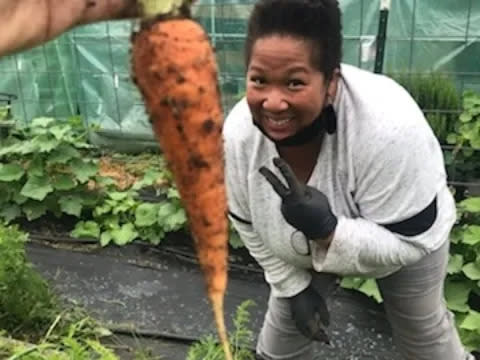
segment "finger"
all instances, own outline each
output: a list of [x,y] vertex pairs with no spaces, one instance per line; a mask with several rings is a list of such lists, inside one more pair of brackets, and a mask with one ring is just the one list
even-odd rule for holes
[[294,195],[301,195],[302,193],[302,187],[300,183],[297,179],[290,166],[282,159],[277,157],[273,159],[274,164],[279,170],[282,174],[286,181],[290,189],[291,194]]
[[276,193],[281,197],[283,198],[289,194],[290,194],[290,190],[279,180],[275,174],[263,165],[259,170],[259,171],[271,185]]
[[305,333],[302,332],[304,335],[307,334],[306,336],[311,339],[315,341],[326,342],[324,343],[329,343],[329,338],[325,331],[324,327],[320,320],[319,321],[319,316],[317,312],[307,323],[305,328],[303,330]]
[[316,341],[322,342],[328,344],[330,344],[330,341],[328,336],[324,330],[322,329],[320,329],[313,335],[312,339]]
[[327,307],[326,303],[322,300],[317,306],[317,310],[320,317],[320,319],[323,325],[328,326],[330,323],[330,314]]
[[325,342],[329,343],[329,339],[327,334],[326,333],[325,328],[325,324],[322,320],[319,313],[315,313],[314,316],[314,322],[313,320],[314,325],[311,325],[312,339],[319,341]]

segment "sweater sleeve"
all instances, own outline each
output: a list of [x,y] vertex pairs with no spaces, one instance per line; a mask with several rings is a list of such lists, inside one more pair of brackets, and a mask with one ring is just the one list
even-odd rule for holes
[[248,197],[248,187],[249,157],[241,150],[249,148],[245,141],[245,131],[241,121],[248,121],[245,114],[246,108],[240,102],[232,111],[226,120],[224,128],[226,171],[226,183],[230,220],[251,255],[259,264],[263,268],[265,277],[271,288],[272,295],[278,297],[290,297],[300,292],[308,286],[311,280],[311,273],[305,269],[299,268],[287,263],[276,256],[255,230],[250,213]]
[[[361,275],[381,277],[394,272],[402,267],[416,262],[428,253],[434,250],[446,241],[455,219],[455,204],[446,184],[446,178],[440,146],[424,121],[406,121],[401,125],[395,126],[396,122],[392,121],[383,128],[369,131],[369,140],[360,141],[354,155],[356,184],[356,188],[352,195],[359,211],[359,218],[349,218],[339,215],[339,221],[333,238],[328,250],[315,245],[313,264],[317,271],[332,272],[344,275]],[[433,219],[426,225],[419,225],[417,220],[429,208],[429,204],[435,205]]]

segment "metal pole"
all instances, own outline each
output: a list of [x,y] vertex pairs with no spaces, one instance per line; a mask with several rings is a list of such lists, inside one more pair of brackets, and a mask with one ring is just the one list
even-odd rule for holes
[[379,24],[377,36],[376,57],[375,55],[374,73],[382,73],[383,71],[384,56],[386,39],[387,28],[388,22],[388,17],[391,4],[391,0],[381,0],[380,5],[380,11]]

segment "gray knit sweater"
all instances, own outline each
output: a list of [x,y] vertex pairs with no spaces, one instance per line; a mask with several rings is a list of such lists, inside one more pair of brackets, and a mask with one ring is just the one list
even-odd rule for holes
[[[360,275],[383,277],[396,271],[405,265],[413,263],[438,248],[446,241],[455,219],[455,203],[447,187],[442,153],[438,142],[419,108],[405,90],[387,77],[375,74],[347,65],[341,65],[341,77],[334,105],[337,116],[337,132],[326,136],[316,164],[308,184],[322,191],[329,200],[333,211],[339,219],[333,240],[327,252],[285,222],[280,211],[280,198],[257,170],[262,166],[266,166],[279,175],[271,160],[279,154],[275,147],[253,124],[247,103],[243,99],[236,105],[227,118],[224,126],[227,193],[233,223],[251,254],[264,269],[266,278],[275,296],[288,297],[296,294],[308,286],[311,278],[310,271],[328,272],[343,275]],[[431,203],[437,197],[437,218],[429,229],[415,236],[405,236],[391,232],[381,225],[400,222],[417,214]]]

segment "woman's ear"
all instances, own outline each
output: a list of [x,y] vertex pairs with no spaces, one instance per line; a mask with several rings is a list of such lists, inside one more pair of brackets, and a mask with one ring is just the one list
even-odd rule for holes
[[330,104],[333,103],[336,96],[338,86],[338,82],[340,77],[340,69],[336,68],[333,72],[327,88],[327,98]]

